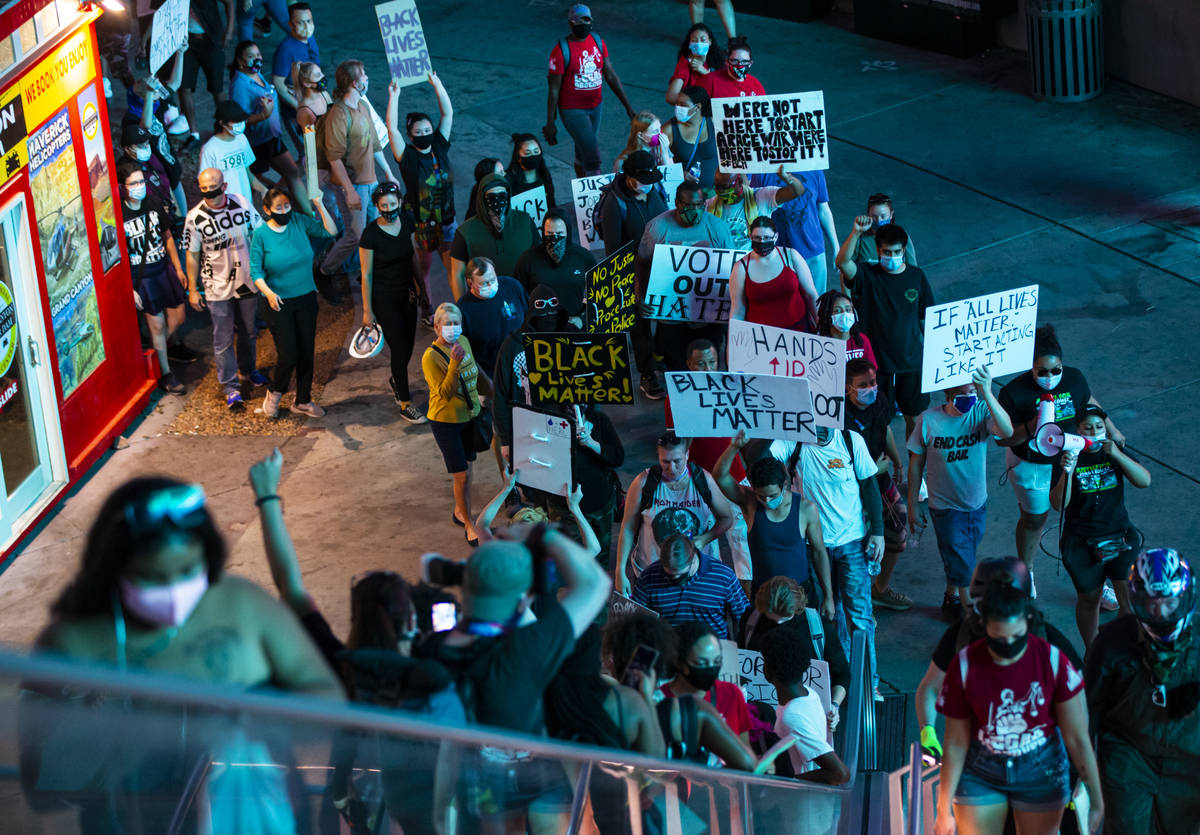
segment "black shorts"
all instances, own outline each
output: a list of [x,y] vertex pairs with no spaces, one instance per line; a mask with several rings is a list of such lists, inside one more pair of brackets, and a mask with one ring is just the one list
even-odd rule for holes
[[[1128,580],[1129,572],[1137,556],[1137,550],[1133,547],[1121,552],[1115,557],[1105,562],[1098,561],[1086,541],[1091,537],[1078,536],[1068,532],[1063,534],[1060,541],[1060,553],[1063,565],[1070,577],[1077,593],[1088,594],[1098,592],[1102,587],[1106,579],[1115,583]],[[1124,532],[1125,543],[1131,546],[1136,545],[1138,534],[1130,527]]]
[[258,177],[270,170],[274,158],[288,151],[280,137],[275,137],[267,141],[251,147],[256,161],[249,166],[249,171]]
[[435,440],[443,457],[447,472],[453,474],[467,471],[469,463],[474,461],[476,457],[474,446],[474,419],[461,423],[440,422],[430,419],[429,423]]
[[180,281],[175,276],[173,270],[165,260],[153,266],[140,269],[133,266],[134,288],[141,300],[143,312],[152,315],[160,314],[166,309],[180,306],[186,303],[187,298]]
[[[187,48],[184,57],[181,88],[195,92],[200,69],[204,71],[208,91],[215,96],[223,91],[225,78],[224,46],[203,34],[189,34]],[[193,125],[191,129],[195,131],[197,127]]]
[[877,376],[880,393],[888,397],[894,407],[906,416],[916,416],[925,410],[930,405],[930,395],[921,391],[921,370],[891,374],[882,371]]

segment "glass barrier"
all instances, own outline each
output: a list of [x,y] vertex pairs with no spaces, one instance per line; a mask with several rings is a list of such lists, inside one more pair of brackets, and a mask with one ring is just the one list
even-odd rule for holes
[[[643,835],[835,833],[848,790],[724,769],[711,769],[608,750],[425,721],[418,715],[262,692],[240,693],[176,679],[111,670],[0,652],[0,793],[5,811],[0,831],[42,833],[179,833],[261,835],[289,833],[462,833],[506,831],[499,823],[526,817],[532,832],[592,832]],[[862,727],[862,690],[856,686],[848,701],[848,727]],[[852,653],[852,670],[861,671],[864,647],[858,640]],[[858,733],[848,732],[843,745],[857,749]],[[842,750],[850,769],[855,768],[856,751]],[[351,830],[338,817],[360,827]]]

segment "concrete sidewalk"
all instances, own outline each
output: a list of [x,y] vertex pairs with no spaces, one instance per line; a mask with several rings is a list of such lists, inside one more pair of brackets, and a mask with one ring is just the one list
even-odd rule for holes
[[[831,136],[829,188],[840,235],[846,234],[869,193],[883,190],[896,198],[897,219],[909,230],[940,302],[1030,283],[1041,284],[1041,321],[1057,324],[1069,364],[1079,366],[1154,478],[1150,490],[1127,492],[1131,517],[1152,544],[1170,544],[1190,553],[1200,525],[1193,510],[1200,495],[1199,443],[1187,417],[1200,405],[1200,376],[1193,361],[1200,299],[1200,174],[1196,166],[1200,113],[1190,106],[1117,83],[1088,104],[1056,105],[1028,98],[1025,56],[1003,51],[963,61],[855,36],[837,15],[805,25],[739,15],[738,26],[755,48],[754,72],[770,92],[824,89]],[[324,393],[328,416],[294,439],[165,436],[178,402],[159,401],[132,434],[130,448],[113,454],[59,509],[0,576],[0,624],[9,643],[27,645],[46,621],[47,606],[74,571],[86,531],[108,491],[134,474],[162,472],[203,482],[231,550],[230,570],[270,585],[246,468],[278,443],[286,459],[282,495],[311,592],[340,635],[347,633],[349,578],[367,569],[390,568],[412,577],[425,550],[466,555],[461,529],[449,523],[450,483],[427,427],[409,427],[396,418],[382,358],[343,361]],[[564,4],[542,0],[479,3],[421,0],[421,12],[435,67],[453,97],[456,192],[461,217],[476,160],[489,155],[508,160],[514,131],[538,133],[544,121],[546,56],[565,31]],[[605,39],[634,106],[669,115],[663,95],[687,21],[686,6],[665,1],[594,3],[595,29]],[[931,531],[917,550],[903,557],[893,584],[919,602],[913,612],[879,614],[878,657],[887,686],[913,690],[945,625],[937,618],[944,576]],[[371,5],[313,1],[325,71],[352,57],[367,62],[372,98],[382,113],[387,71]],[[661,425],[661,403],[610,410],[626,444],[625,481],[653,460],[653,439]],[[983,554],[1012,553],[1016,505],[1002,479],[1002,452],[989,452],[992,496]],[[1039,604],[1055,624],[1074,637],[1073,588],[1049,557],[1038,558]],[[613,159],[629,129],[617,100],[607,90],[602,156]],[[547,148],[561,203],[569,193],[571,146]],[[500,485],[492,460],[480,458],[474,497],[478,509]],[[402,109],[437,111],[427,86],[405,89]],[[410,371],[423,404],[418,354],[430,340],[426,332]],[[277,29],[261,43],[268,57],[281,36]],[[209,348],[205,332],[190,335],[192,348]],[[1053,530],[1045,546],[1056,553]]]

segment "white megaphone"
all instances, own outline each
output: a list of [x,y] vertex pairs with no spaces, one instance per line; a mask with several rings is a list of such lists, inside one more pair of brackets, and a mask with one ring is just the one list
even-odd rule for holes
[[1063,452],[1090,451],[1100,446],[1101,442],[1081,436],[1067,433],[1054,422],[1055,408],[1052,394],[1044,394],[1039,405],[1037,428],[1030,442],[1030,447],[1043,456],[1054,457]]

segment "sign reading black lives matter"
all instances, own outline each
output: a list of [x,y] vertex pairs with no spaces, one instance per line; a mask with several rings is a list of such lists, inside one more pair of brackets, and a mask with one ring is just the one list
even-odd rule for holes
[[375,8],[391,76],[401,87],[426,81],[432,66],[415,0],[392,0],[375,6]]
[[729,320],[730,302],[728,289],[729,277],[733,264],[747,252],[734,250],[662,244],[655,244],[645,300],[649,318],[671,321],[704,322],[722,322]]
[[816,424],[808,382],[801,378],[715,372],[670,372],[664,374],[671,403],[676,435],[683,437],[730,437],[744,429],[749,438],[757,438],[812,442],[816,440],[815,429]]
[[570,405],[582,403],[605,404],[633,404],[634,391],[628,334],[546,333],[525,332],[524,343],[531,402],[535,406]]
[[1032,365],[1037,316],[1039,285],[1023,287],[934,306],[926,309],[922,371],[922,392],[939,391],[969,383],[976,368],[987,365],[993,378],[1027,369]]
[[781,164],[789,171],[823,170],[829,168],[828,149],[823,91],[799,93],[712,99],[712,104],[720,171],[731,173],[775,173]]
[[627,244],[589,270],[586,275],[587,318],[588,330],[594,333],[621,333],[629,331],[634,325],[636,312],[635,261],[637,241]]

